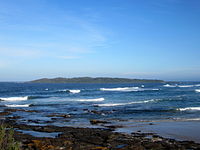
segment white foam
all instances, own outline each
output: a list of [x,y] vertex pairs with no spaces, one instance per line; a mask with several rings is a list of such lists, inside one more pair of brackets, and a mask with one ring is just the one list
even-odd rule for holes
[[12,97],[4,98],[0,98],[0,100],[7,101],[19,101],[28,100],[28,96],[23,96],[25,97]]
[[57,91],[61,92],[67,92],[69,90],[67,89],[64,89],[60,90]]
[[193,87],[195,86],[193,85],[178,85],[178,87],[182,88]]
[[120,88],[100,88],[101,91],[126,91],[124,92],[128,91],[126,92],[132,91],[136,91],[143,90],[141,88],[137,87],[122,87],[124,88],[118,87]]
[[183,119],[186,121],[199,121],[200,119],[200,118],[191,118],[187,119]]
[[196,111],[200,111],[200,107],[187,107],[185,108],[179,108],[176,110],[183,111],[192,111],[192,110]]
[[106,99],[102,98],[98,98],[94,99],[81,99],[76,101],[85,102],[91,102],[104,101]]
[[120,106],[134,104],[144,103],[153,102],[157,100],[152,99],[152,100],[138,101],[126,103],[113,103],[99,104],[94,104],[101,107],[105,107],[116,106]]
[[160,89],[150,89],[148,90],[158,91]]
[[29,104],[20,105],[16,105],[12,104],[14,105],[4,105],[7,107],[29,107],[31,105]]
[[45,91],[48,91],[50,89],[46,88]]
[[82,91],[80,90],[70,90],[69,89],[70,93],[77,94],[75,93],[80,93]]
[[197,89],[194,91],[199,92],[200,92],[200,89]]
[[166,87],[177,87],[177,85],[176,85],[175,85],[166,84],[162,86]]

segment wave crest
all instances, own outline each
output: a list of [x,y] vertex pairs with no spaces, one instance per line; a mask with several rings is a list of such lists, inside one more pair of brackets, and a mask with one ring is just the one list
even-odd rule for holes
[[57,91],[58,92],[69,92],[74,94],[79,93],[82,91],[80,90],[72,90],[66,89],[62,89]]
[[194,91],[199,92],[200,92],[200,89],[197,89]]
[[12,104],[14,105],[4,105],[7,107],[29,107],[31,105],[29,104],[20,105],[16,105]]
[[81,99],[76,101],[85,102],[91,102],[102,101],[106,100],[103,98],[98,98],[94,99]]
[[175,85],[166,84],[162,86],[166,87],[177,87],[177,85],[176,85]]
[[179,108],[176,110],[183,111],[200,111],[200,107],[188,107],[184,108]]
[[124,88],[119,87],[117,88],[100,88],[101,91],[129,91],[127,92],[132,91],[138,91],[142,89],[138,87],[122,87]]
[[23,96],[25,97],[10,97],[4,98],[0,98],[0,100],[5,101],[19,101],[28,100],[29,97],[27,96]]
[[113,103],[99,104],[94,104],[100,107],[107,107],[116,106],[120,106],[134,104],[146,103],[158,101],[154,99],[150,100],[138,101],[126,103]]
[[79,93],[82,91],[80,90],[69,90],[69,92],[74,94]]

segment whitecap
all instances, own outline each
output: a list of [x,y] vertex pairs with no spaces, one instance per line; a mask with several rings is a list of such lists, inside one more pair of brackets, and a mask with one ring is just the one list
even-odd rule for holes
[[25,97],[10,97],[4,98],[0,98],[0,100],[7,101],[19,101],[28,100],[28,96],[23,96]]
[[94,99],[81,99],[76,101],[85,102],[91,102],[102,101],[106,100],[103,98],[98,98]]
[[182,88],[193,87],[195,85],[178,85],[178,87]]
[[199,121],[200,119],[200,118],[189,118],[185,119],[182,120],[186,121]]
[[188,107],[184,108],[179,108],[176,110],[183,111],[200,111],[200,107]]
[[29,104],[20,105],[16,105],[12,104],[14,105],[4,105],[7,107],[29,107],[31,105]]
[[67,89],[60,89],[62,90],[58,90],[58,92],[67,92],[69,90]]
[[134,104],[147,103],[157,101],[154,99],[150,100],[140,101],[129,102],[127,103],[113,103],[99,104],[94,104],[101,107],[105,107],[116,106],[120,106]]
[[69,89],[70,93],[77,94],[75,93],[80,93],[82,91],[80,90],[70,90]]
[[132,91],[136,91],[143,90],[141,88],[137,87],[125,87],[121,88],[123,87],[119,87],[117,88],[100,88],[101,91],[123,91],[127,92]]
[[177,87],[177,85],[176,85],[175,85],[166,84],[162,86],[166,87]]
[[145,89],[148,90],[150,90],[157,91],[161,89]]
[[194,91],[199,92],[200,92],[200,89],[197,89]]

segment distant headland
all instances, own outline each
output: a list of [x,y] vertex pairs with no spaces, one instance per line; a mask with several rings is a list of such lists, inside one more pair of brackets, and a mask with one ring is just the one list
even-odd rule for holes
[[69,78],[65,78],[59,77],[57,78],[44,78],[31,81],[28,82],[31,83],[161,83],[165,82],[162,80],[158,80],[144,79],[136,79],[122,78],[118,78],[102,77],[93,78],[91,77],[83,77]]

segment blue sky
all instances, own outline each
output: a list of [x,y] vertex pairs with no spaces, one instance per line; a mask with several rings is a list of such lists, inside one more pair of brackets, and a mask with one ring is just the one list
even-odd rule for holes
[[200,80],[200,0],[97,0],[0,0],[0,81],[19,81],[30,80],[45,77],[76,77],[83,76],[100,77],[98,76],[111,77],[145,78],[152,79],[177,80]]

